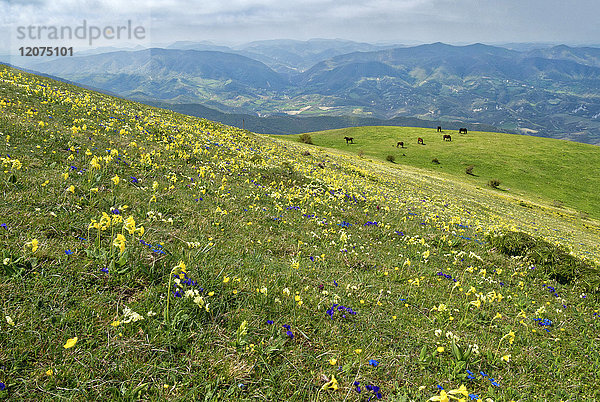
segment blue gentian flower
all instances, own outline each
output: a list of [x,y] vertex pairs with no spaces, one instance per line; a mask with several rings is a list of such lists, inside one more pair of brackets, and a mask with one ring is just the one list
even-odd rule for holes
[[374,359],[370,359],[369,362],[369,364],[373,366],[373,367],[377,367],[379,363],[379,362]]

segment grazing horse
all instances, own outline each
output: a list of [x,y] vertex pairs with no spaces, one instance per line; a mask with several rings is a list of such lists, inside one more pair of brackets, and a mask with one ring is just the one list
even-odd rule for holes
[[451,136],[449,135],[443,135],[443,140],[446,141],[451,141]]
[[440,126],[437,127],[437,132],[442,132],[442,127]]
[[424,143],[423,139],[419,137],[418,140],[418,144],[423,145],[424,145]]
[[399,147],[404,148],[404,143],[401,141],[397,143],[396,147]]
[[353,143],[353,137],[344,137],[344,140],[345,138],[347,144],[350,143],[354,144]]
[[459,133],[462,133],[467,134],[467,128],[459,128]]

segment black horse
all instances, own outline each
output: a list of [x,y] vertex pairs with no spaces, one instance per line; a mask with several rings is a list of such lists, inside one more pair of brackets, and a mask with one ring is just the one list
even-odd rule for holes
[[442,132],[442,127],[440,126],[437,127],[437,132]]
[[459,128],[459,134],[463,134],[461,133],[467,134],[467,128]]
[[396,147],[399,147],[404,148],[404,143],[401,141],[397,143]]
[[449,135],[443,135],[443,140],[446,141],[451,141],[451,136]]
[[344,137],[344,140],[345,138],[347,144],[350,143],[354,144],[353,143],[353,137]]

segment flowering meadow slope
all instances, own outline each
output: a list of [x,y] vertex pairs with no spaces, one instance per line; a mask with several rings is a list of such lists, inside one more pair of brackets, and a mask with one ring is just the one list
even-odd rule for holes
[[0,398],[49,400],[61,397],[82,400],[114,399],[293,400],[591,400],[600,395],[597,281],[600,231],[598,225],[533,203],[528,204],[414,169],[398,169],[336,153],[283,142],[207,121],[133,103],[0,66],[0,218],[2,330],[0,334]]

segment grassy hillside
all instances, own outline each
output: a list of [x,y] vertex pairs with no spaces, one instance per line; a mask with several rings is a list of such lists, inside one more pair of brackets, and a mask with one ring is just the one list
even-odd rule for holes
[[163,400],[366,400],[380,398],[394,401],[444,399],[447,392],[467,400],[578,400],[599,398],[598,300],[599,226],[571,216],[409,167],[398,169],[388,163],[371,162],[337,152],[273,139],[203,120],[130,102],[0,67],[0,289],[1,312],[0,351],[0,398],[10,400]]
[[[407,165],[425,169],[479,186],[486,186],[491,178],[502,181],[498,191],[511,196],[522,196],[554,206],[572,208],[596,219],[600,218],[600,177],[598,169],[600,165],[600,147],[566,141],[500,133],[491,133],[471,131],[466,135],[447,130],[438,134],[435,129],[397,127],[360,127],[309,133],[315,145],[342,150],[351,154],[358,154],[384,160],[391,154],[400,168]],[[354,137],[354,144],[346,145],[345,136]],[[442,134],[451,134],[452,142],[442,140]],[[467,175],[464,170],[473,164],[472,175]],[[403,141],[405,148],[396,148],[398,141]],[[416,140],[423,137],[425,145],[418,145]],[[283,137],[297,142],[299,136]],[[437,159],[439,164],[434,163],[432,159]]]

